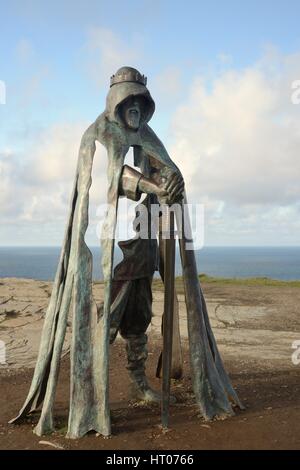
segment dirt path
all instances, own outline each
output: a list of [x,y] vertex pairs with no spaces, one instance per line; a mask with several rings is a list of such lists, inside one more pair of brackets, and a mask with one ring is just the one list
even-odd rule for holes
[[[28,391],[31,379],[38,346],[44,311],[49,299],[52,284],[35,281],[0,279],[0,340],[9,339],[7,350],[7,365],[0,366],[0,449],[52,449],[38,442],[45,440],[66,449],[268,449],[300,449],[300,366],[293,365],[291,359],[291,342],[300,339],[299,289],[291,288],[204,285],[211,322],[233,383],[246,407],[245,412],[238,411],[235,417],[222,421],[204,423],[193,401],[188,364],[188,352],[186,348],[186,324],[183,299],[180,295],[180,322],[183,338],[185,375],[182,381],[173,383],[172,388],[178,402],[171,409],[171,430],[164,434],[160,428],[160,412],[157,406],[138,406],[128,401],[127,388],[128,382],[124,344],[120,339],[111,347],[111,398],[113,433],[112,439],[104,439],[91,434],[80,440],[71,441],[64,438],[68,411],[69,377],[68,355],[63,358],[56,401],[56,424],[59,431],[53,435],[39,438],[31,432],[38,415],[33,416],[19,426],[8,425],[7,421],[16,415]],[[150,332],[150,350],[147,373],[154,387],[158,389],[160,385],[158,379],[153,378],[161,344],[159,333],[162,302],[162,293],[157,290],[154,294],[154,316]],[[102,286],[97,283],[94,296],[99,300],[101,296]],[[70,326],[65,348],[67,354],[70,335]]]
[[[224,421],[204,422],[193,402],[188,370],[183,380],[172,385],[172,393],[177,397],[177,404],[171,407],[171,431],[162,433],[160,426],[160,412],[157,406],[136,406],[128,401],[127,391],[128,379],[125,367],[124,346],[121,341],[112,346],[111,377],[111,387],[112,425],[113,436],[110,440],[90,434],[80,440],[69,440],[64,438],[67,423],[69,387],[68,376],[68,360],[64,359],[60,377],[55,410],[58,433],[40,438],[32,433],[32,425],[37,422],[38,415],[31,417],[23,424],[17,426],[6,424],[8,420],[15,416],[28,390],[33,370],[2,372],[1,379],[0,412],[0,449],[51,449],[51,447],[38,443],[45,440],[66,449],[147,449],[151,450],[178,449],[300,449],[300,370],[295,368],[273,372],[268,368],[264,369],[264,364],[251,361],[246,364],[240,361],[226,361],[227,369],[238,392],[246,407],[245,411],[237,411],[236,416]],[[156,344],[151,343],[147,376],[153,377],[159,350]],[[157,379],[151,379],[152,385],[158,389],[160,384]],[[188,360],[187,353],[184,361]]]

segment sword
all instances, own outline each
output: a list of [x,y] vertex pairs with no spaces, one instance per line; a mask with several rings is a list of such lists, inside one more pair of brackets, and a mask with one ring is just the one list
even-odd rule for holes
[[169,422],[170,387],[171,376],[172,356],[173,319],[174,311],[174,294],[175,272],[175,244],[174,221],[174,213],[166,203],[164,212],[166,233],[165,245],[164,286],[164,304],[163,327],[163,342],[162,365],[162,390],[161,413],[161,419],[163,428],[168,428]]

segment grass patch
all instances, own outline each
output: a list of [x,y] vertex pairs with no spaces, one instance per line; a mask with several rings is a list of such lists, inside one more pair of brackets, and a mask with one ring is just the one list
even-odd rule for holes
[[200,282],[211,283],[217,283],[222,285],[227,284],[240,285],[259,286],[292,287],[300,287],[300,280],[291,280],[289,281],[272,279],[267,277],[240,278],[229,278],[217,277],[209,276],[205,274],[200,274],[199,278]]
[[[300,280],[292,280],[290,281],[278,280],[265,277],[241,278],[228,278],[209,276],[205,274],[200,274],[199,279],[201,283],[213,284],[222,286],[223,285],[251,286],[292,287],[300,287]],[[180,276],[175,278],[175,283],[176,289],[178,293],[184,293],[183,278]],[[161,280],[155,278],[153,281],[153,289],[155,290],[162,291],[164,287]]]

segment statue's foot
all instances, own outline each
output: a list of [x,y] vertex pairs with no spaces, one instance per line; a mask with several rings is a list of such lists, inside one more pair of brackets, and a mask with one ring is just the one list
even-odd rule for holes
[[[155,403],[159,404],[161,402],[162,398],[162,397],[161,393],[156,391],[149,387],[144,388],[140,388],[132,387],[131,392],[131,394],[132,398],[137,400],[146,402],[147,403]],[[170,404],[172,404],[176,403],[176,399],[175,397],[171,395],[170,398]]]
[[161,401],[161,395],[160,393],[155,391],[149,387],[150,388],[140,389],[133,389],[131,394],[133,399],[139,400],[140,401],[144,401],[148,403],[160,403]]

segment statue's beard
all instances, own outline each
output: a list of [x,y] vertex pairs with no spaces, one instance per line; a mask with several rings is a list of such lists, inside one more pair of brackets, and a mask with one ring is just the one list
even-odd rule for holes
[[128,116],[127,119],[127,123],[128,127],[132,128],[133,129],[138,129],[140,124],[140,120],[139,116]]

